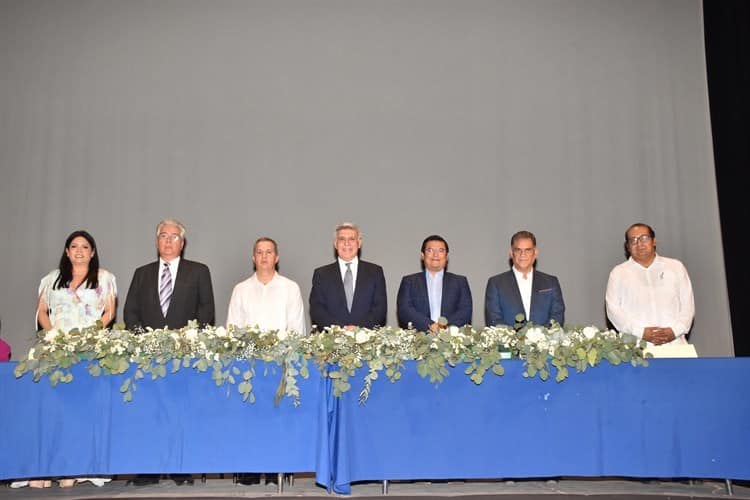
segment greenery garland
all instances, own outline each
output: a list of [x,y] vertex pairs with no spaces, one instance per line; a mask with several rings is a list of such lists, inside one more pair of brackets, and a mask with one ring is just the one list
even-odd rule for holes
[[254,327],[199,327],[193,322],[180,330],[158,329],[136,334],[119,325],[106,330],[100,325],[63,332],[55,329],[39,332],[36,342],[14,370],[17,379],[30,372],[35,383],[46,375],[52,386],[73,381],[70,366],[84,361],[91,376],[127,373],[134,366],[134,372],[125,379],[120,388],[124,401],[131,401],[141,380],[161,378],[185,368],[211,373],[212,379],[229,394],[233,386],[245,402],[255,402],[252,380],[255,375],[255,360],[279,365],[282,375],[275,396],[276,405],[284,397],[290,398],[295,406],[300,405],[299,377],[308,378],[308,361],[315,363],[322,376],[331,379],[335,397],[351,390],[351,379],[360,368],[367,367],[358,399],[364,405],[370,394],[373,382],[383,375],[392,382],[399,381],[405,361],[416,360],[418,374],[432,383],[440,383],[449,373],[447,366],[466,365],[464,372],[476,384],[481,384],[487,373],[502,377],[504,370],[501,361],[512,357],[524,360],[524,377],[545,380],[554,372],[556,381],[561,382],[568,377],[570,369],[583,372],[605,360],[612,364],[628,363],[634,366],[648,366],[645,342],[631,335],[592,327],[563,327],[554,323],[549,329],[529,324],[519,329],[504,326],[490,327],[478,330],[470,326],[442,328],[435,334],[390,327],[348,330],[334,326],[308,336],[302,336],[293,331],[264,330]]

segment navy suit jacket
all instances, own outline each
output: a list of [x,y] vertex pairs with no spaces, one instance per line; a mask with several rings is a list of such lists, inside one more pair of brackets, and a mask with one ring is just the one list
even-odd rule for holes
[[[433,322],[430,317],[430,309],[425,270],[423,272],[405,276],[402,278],[397,297],[397,313],[400,326],[406,328],[409,322],[418,330],[426,333]],[[470,288],[466,277],[447,272],[443,274],[441,308],[441,315],[447,319],[449,325],[463,326],[472,322],[472,298]]]
[[[492,277],[488,280],[485,297],[485,306],[486,324],[490,326],[503,325],[513,326],[517,323],[515,317],[518,313],[525,315],[524,309],[520,293],[513,271],[509,271]],[[533,275],[529,321],[537,325],[548,326],[553,319],[562,325],[564,321],[564,315],[565,307],[560,286],[557,277],[534,270]]]
[[185,327],[190,320],[197,320],[200,325],[213,325],[215,321],[214,299],[209,269],[206,265],[181,258],[178,267],[172,295],[166,317],[162,314],[158,291],[159,260],[136,269],[129,288],[124,308],[124,319],[128,329],[133,329],[150,327],[155,329],[166,327],[174,329]]
[[386,325],[387,301],[385,280],[382,267],[359,259],[351,312],[347,310],[346,298],[338,260],[331,264],[315,269],[313,276],[309,302],[311,322],[319,329],[332,325],[355,325],[367,328]]

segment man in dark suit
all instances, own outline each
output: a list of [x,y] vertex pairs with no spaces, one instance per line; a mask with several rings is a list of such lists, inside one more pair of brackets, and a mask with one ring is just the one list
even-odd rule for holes
[[[537,325],[549,326],[552,320],[563,325],[565,307],[560,286],[557,277],[534,270],[534,266],[538,253],[535,236],[530,231],[519,231],[513,235],[511,241],[510,258],[513,264],[511,270],[488,279],[485,298],[485,306],[486,322],[487,326],[503,325],[514,326],[529,321]],[[518,321],[517,316],[523,314],[523,321]]]
[[[124,308],[124,319],[129,330],[138,331],[148,327],[156,329],[166,327],[174,329],[185,327],[190,320],[197,320],[200,325],[213,325],[215,320],[214,301],[210,273],[206,265],[181,258],[185,240],[185,228],[180,222],[173,219],[165,219],[157,225],[156,242],[159,260],[136,269],[129,288]],[[137,485],[158,483],[159,475],[140,475],[133,481]],[[193,484],[192,476],[188,474],[174,474],[170,476],[178,486],[186,483]]]
[[447,325],[463,326],[472,322],[472,296],[466,277],[454,274],[446,271],[449,247],[446,240],[438,235],[430,235],[423,241],[420,254],[423,265],[423,272],[405,276],[402,278],[397,297],[397,315],[400,326],[405,328],[410,324],[419,331],[436,333],[441,326],[438,322],[441,316],[447,320]]
[[312,323],[318,330],[334,324],[350,329],[358,327],[372,328],[386,325],[387,300],[385,280],[382,268],[375,264],[359,260],[358,256],[362,241],[358,226],[351,223],[343,223],[336,226],[334,244],[337,256],[336,262],[315,269],[310,296],[310,314]]
[[180,222],[173,219],[166,219],[158,224],[156,243],[159,255],[159,260],[136,269],[129,288],[124,308],[124,318],[128,328],[137,330],[149,327],[156,329],[166,327],[175,329],[183,327],[191,320],[197,320],[200,325],[213,325],[215,320],[214,301],[210,273],[206,265],[180,258],[184,247],[185,228]]

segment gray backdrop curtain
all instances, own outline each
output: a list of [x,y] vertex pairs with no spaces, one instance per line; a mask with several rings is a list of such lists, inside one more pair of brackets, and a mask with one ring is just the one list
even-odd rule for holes
[[605,325],[603,294],[610,269],[623,260],[623,232],[631,222],[646,221],[656,228],[659,253],[683,260],[694,283],[697,313],[692,338],[701,355],[733,355],[709,128],[701,7],[699,0],[394,0],[390,1],[0,0],[0,215],[2,279],[0,310],[3,337],[9,340],[18,359],[33,341],[38,280],[58,263],[66,234],[83,227],[96,237],[102,264],[118,277],[120,313],[134,268],[155,259],[154,229],[160,218],[175,216],[188,226],[186,257],[206,263],[212,270],[218,321],[223,324],[232,287],[251,273],[251,243],[260,235],[272,236],[280,243],[280,272],[299,283],[307,299],[313,268],[332,261],[332,229],[339,220],[359,222],[364,235],[363,258],[383,265],[388,285],[389,322],[395,325],[395,296],[401,276],[419,270],[419,245],[426,234],[439,233],[450,242],[450,270],[469,277],[474,299],[474,324],[484,325],[484,290],[488,277],[506,269],[510,234],[522,228],[536,232],[540,249],[538,268],[560,277],[570,323]]

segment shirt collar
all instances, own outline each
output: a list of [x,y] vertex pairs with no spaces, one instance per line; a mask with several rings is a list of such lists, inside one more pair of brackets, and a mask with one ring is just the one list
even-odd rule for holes
[[[523,273],[517,269],[513,266],[512,265],[512,269],[515,276],[517,280],[523,280],[524,278]],[[532,267],[527,274],[526,279],[533,279],[534,268]]]
[[177,257],[169,262],[166,261],[160,257],[159,258],[160,265],[159,263],[160,270],[164,265],[166,262],[172,270],[176,270],[179,264],[180,258],[180,256]]
[[445,269],[443,269],[438,272],[434,274],[430,273],[430,271],[426,269],[425,270],[425,274],[428,280],[429,279],[442,279],[444,275],[445,271]]

